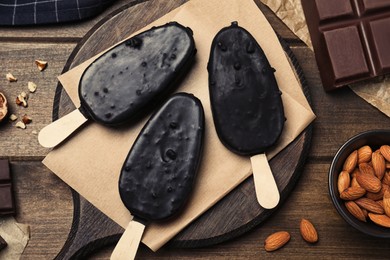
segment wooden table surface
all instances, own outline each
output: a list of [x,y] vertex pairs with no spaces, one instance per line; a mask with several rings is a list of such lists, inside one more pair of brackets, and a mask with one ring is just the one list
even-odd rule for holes
[[[304,71],[310,91],[314,111],[317,117],[313,124],[313,131],[311,148],[300,178],[294,190],[286,201],[272,217],[264,223],[243,235],[230,241],[205,248],[183,249],[164,247],[156,253],[152,252],[144,246],[140,247],[137,258],[183,259],[210,258],[226,259],[290,258],[369,258],[386,259],[390,248],[390,241],[369,237],[357,231],[346,223],[338,214],[333,206],[328,193],[328,171],[333,156],[341,145],[350,137],[365,130],[390,128],[390,119],[356,95],[348,87],[331,93],[325,93],[322,87],[313,53],[266,7],[256,0],[256,4],[260,7],[278,34],[287,41]],[[72,223],[73,206],[70,188],[51,172],[42,165],[41,161],[49,151],[38,144],[36,132],[52,121],[53,101],[57,80],[73,50],[88,32],[105,17],[116,10],[141,1],[119,0],[103,13],[95,18],[83,22],[60,25],[21,27],[0,27],[0,76],[0,89],[10,100],[12,113],[20,117],[27,113],[33,120],[24,130],[16,128],[13,121],[0,125],[0,158],[6,158],[10,160],[13,173],[17,208],[16,218],[18,222],[30,225],[31,239],[21,259],[53,259],[64,245]],[[286,229],[291,235],[291,240],[283,249],[268,254],[263,247],[264,240],[270,233]],[[319,235],[319,242],[313,246],[303,241],[299,233],[299,223],[302,218],[310,219],[317,228]],[[36,93],[30,94],[27,108],[19,107],[14,104],[14,98],[23,91],[27,91],[27,81],[34,81],[38,86]],[[96,252],[90,259],[108,259],[114,247],[108,247]],[[39,72],[33,61],[37,59],[47,60],[50,66],[43,72]],[[9,83],[4,77],[9,71],[19,78],[17,82]]]

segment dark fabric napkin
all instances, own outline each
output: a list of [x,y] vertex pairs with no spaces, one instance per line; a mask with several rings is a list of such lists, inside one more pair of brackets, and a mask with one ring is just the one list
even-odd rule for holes
[[103,11],[108,5],[116,0],[0,0],[0,25],[24,25],[47,24],[58,23],[82,20],[96,15]]

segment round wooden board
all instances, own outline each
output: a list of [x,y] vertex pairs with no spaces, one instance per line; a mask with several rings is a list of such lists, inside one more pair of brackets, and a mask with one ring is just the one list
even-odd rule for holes
[[[253,177],[249,177],[214,206],[193,222],[169,242],[167,246],[190,248],[208,246],[228,240],[243,234],[269,218],[277,209],[265,210],[258,205],[253,184]],[[75,49],[69,58],[63,72],[65,72],[112,45],[177,7],[186,2],[186,0],[169,1],[165,3],[157,0],[153,1],[135,1],[110,15],[89,31]],[[123,230],[121,227],[108,218],[82,197],[77,192],[73,191],[74,209],[74,217],[72,227],[67,241],[56,259],[81,258],[100,248],[117,242]],[[270,165],[281,193],[281,204],[288,197],[300,175],[302,167],[307,156],[311,139],[311,125],[299,135],[299,137],[270,161]],[[58,85],[54,101],[53,116],[54,120],[74,110],[74,106],[62,86]],[[281,40],[300,81],[306,97],[311,101],[302,71],[294,56],[285,43]]]

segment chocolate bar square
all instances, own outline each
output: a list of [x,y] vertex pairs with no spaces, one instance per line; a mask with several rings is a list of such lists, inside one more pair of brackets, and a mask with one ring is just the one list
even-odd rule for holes
[[10,169],[8,160],[0,160],[0,216],[5,215],[14,215],[15,213],[15,203],[13,191],[12,181]]
[[360,81],[390,73],[390,0],[301,0],[313,46],[324,89],[328,91],[333,90]]

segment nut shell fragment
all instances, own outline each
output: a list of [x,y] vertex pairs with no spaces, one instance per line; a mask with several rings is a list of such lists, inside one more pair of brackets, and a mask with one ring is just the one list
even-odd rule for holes
[[6,75],[6,79],[10,82],[16,82],[17,80],[17,78],[12,75],[14,74],[8,73]]
[[26,127],[26,126],[22,121],[18,121],[15,125],[15,127],[23,129],[27,128]]
[[46,69],[48,63],[46,62],[48,61],[39,60],[35,60],[35,63],[40,71],[44,71],[42,70]]
[[37,87],[37,85],[33,82],[29,81],[31,82],[28,82],[28,88],[31,93],[34,93],[36,91]]

